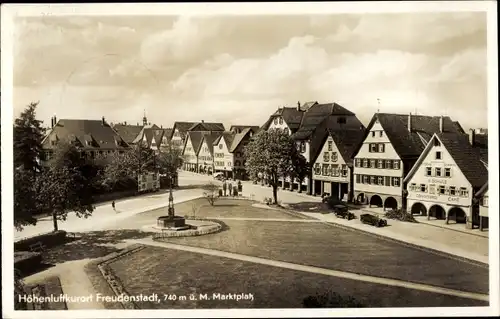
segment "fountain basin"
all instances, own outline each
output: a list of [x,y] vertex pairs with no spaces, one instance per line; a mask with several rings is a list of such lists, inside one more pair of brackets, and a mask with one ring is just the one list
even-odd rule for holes
[[189,226],[185,224],[185,218],[181,216],[161,216],[157,218],[157,227],[165,229],[184,229],[189,228]]

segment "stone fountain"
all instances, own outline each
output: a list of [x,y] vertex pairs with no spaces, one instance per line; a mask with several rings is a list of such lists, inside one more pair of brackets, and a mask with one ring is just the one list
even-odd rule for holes
[[185,218],[181,216],[175,216],[175,210],[173,201],[172,184],[171,182],[170,185],[169,201],[168,208],[168,216],[161,216],[157,218],[157,223],[156,227],[164,230],[185,230],[191,227],[185,223]]

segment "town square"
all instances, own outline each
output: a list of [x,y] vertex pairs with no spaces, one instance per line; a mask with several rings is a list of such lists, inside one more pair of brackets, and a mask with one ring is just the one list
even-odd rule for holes
[[[8,95],[13,110],[11,123],[2,116],[2,137],[10,129],[12,158],[2,152],[2,178],[12,175],[12,185],[3,183],[4,227],[12,234],[13,262],[8,262],[14,285],[7,295],[17,317],[59,310],[69,316],[72,311],[213,311],[248,310],[261,317],[269,310],[390,309],[391,315],[414,308],[442,315],[460,308],[464,313],[489,314],[494,309],[497,287],[492,285],[495,250],[490,239],[498,237],[496,197],[490,202],[489,189],[497,191],[498,182],[492,177],[498,166],[495,127],[491,126],[491,101],[488,94],[487,11],[320,14],[316,12],[276,15],[142,14],[14,16],[1,22],[12,29],[13,90]],[[8,203],[13,214],[4,214]]]

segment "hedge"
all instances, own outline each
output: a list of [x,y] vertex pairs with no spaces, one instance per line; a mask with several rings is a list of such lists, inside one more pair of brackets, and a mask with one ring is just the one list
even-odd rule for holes
[[41,253],[26,251],[21,251],[19,252],[14,252],[14,268],[22,275],[30,272],[34,269],[36,269],[41,265],[42,261],[42,255]]
[[48,248],[52,247],[57,246],[64,243],[66,239],[67,232],[63,230],[57,230],[59,231],[51,232],[47,233],[27,238],[18,241],[14,243],[14,251],[31,251],[30,246],[39,242],[41,242],[44,246]]

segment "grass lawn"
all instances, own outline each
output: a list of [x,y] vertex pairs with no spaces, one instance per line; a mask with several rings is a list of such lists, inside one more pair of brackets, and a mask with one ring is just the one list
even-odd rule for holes
[[321,224],[275,222],[271,221],[242,221],[226,220],[225,222],[229,229],[220,233],[201,237],[169,238],[164,240],[173,243],[219,250],[283,261],[363,274],[428,284],[448,288],[483,293],[488,293],[489,287],[489,275],[487,269],[449,258],[440,256],[359,232]]
[[[304,298],[332,290],[344,297],[353,297],[364,307],[432,307],[459,306],[486,306],[484,302],[418,291],[409,289],[386,286],[285,269],[224,258],[154,247],[148,247],[136,253],[117,260],[110,265],[130,295],[158,293],[160,296],[161,302],[142,302],[137,305],[142,309],[221,308],[302,308]],[[252,293],[254,300],[199,300],[199,294],[207,294],[211,299],[214,293]],[[178,296],[188,296],[187,300],[163,301],[163,293]],[[189,294],[194,294],[198,300],[189,301]]]

